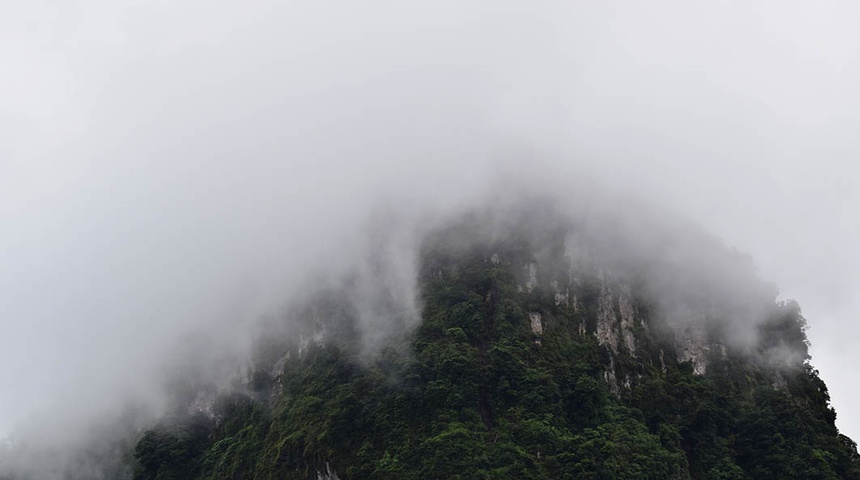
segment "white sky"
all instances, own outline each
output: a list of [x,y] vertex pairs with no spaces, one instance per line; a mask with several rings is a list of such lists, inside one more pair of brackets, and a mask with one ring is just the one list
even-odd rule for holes
[[117,407],[119,397],[144,395],[163,372],[177,335],[202,323],[255,315],[261,301],[256,284],[299,280],[288,275],[325,254],[335,264],[363,214],[382,197],[455,205],[490,176],[495,159],[546,157],[559,174],[589,171],[617,187],[669,205],[754,257],[764,276],[778,283],[785,297],[799,300],[810,323],[813,360],[830,388],[841,431],[860,440],[860,411],[853,372],[860,359],[857,292],[860,285],[860,217],[854,211],[860,202],[860,93],[860,6],[854,2],[573,2],[402,2],[50,1],[0,4],[0,357],[0,432],[40,411],[88,413]]

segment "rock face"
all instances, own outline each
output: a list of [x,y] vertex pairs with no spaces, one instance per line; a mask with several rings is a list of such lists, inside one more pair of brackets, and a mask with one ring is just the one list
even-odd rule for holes
[[[615,279],[611,275],[601,271],[598,277],[599,293],[597,304],[595,334],[600,344],[606,347],[613,356],[624,355],[633,359],[637,358],[637,343],[650,339],[652,335],[648,323],[654,323],[668,326],[673,342],[660,349],[660,359],[665,358],[666,347],[678,362],[691,364],[695,374],[701,375],[706,373],[711,358],[715,355],[725,358],[726,352],[724,343],[710,332],[708,326],[712,319],[702,310],[690,305],[669,310],[659,310],[651,314],[655,317],[648,319],[636,307],[637,300],[634,296],[629,285]],[[614,371],[608,376],[614,379]]]
[[536,336],[540,336],[543,332],[542,315],[538,312],[530,312],[529,314],[531,330]]
[[[578,237],[567,232],[556,232],[557,238],[543,241],[565,245],[564,249],[555,250],[539,247],[527,255],[504,253],[504,248],[497,248],[490,257],[493,265],[505,264],[520,272],[519,292],[537,298],[550,294],[556,311],[574,314],[579,320],[578,334],[583,335],[594,335],[607,353],[605,380],[613,387],[629,385],[631,372],[618,376],[617,367],[621,356],[624,363],[652,361],[664,370],[666,358],[674,358],[677,362],[690,364],[695,374],[704,375],[714,355],[725,358],[726,352],[725,342],[716,335],[709,326],[716,321],[717,316],[708,302],[697,303],[697,299],[680,297],[673,291],[652,293],[636,289],[637,273],[614,264],[615,270],[608,269],[599,256],[593,253]],[[545,325],[544,315],[537,310],[528,314],[531,331],[540,337]],[[640,348],[646,344],[656,348],[656,358],[641,357]],[[664,292],[670,299],[658,298]]]
[[637,324],[644,327],[644,322],[641,318],[637,318],[630,296],[629,288],[619,285],[613,285],[605,273],[601,272],[600,279],[600,294],[598,306],[596,334],[601,344],[606,346],[616,353],[622,348],[633,357],[636,353],[634,328]]
[[317,480],[340,480],[336,472],[332,470],[330,462],[325,462],[325,471],[317,471]]
[[708,317],[702,312],[685,311],[666,315],[666,320],[674,333],[676,358],[681,362],[691,362],[696,374],[705,374],[712,354],[717,352],[725,357],[725,348],[722,343],[711,339],[707,331]]

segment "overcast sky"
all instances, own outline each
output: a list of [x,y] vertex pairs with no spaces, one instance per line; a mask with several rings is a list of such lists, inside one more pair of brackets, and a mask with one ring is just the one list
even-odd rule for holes
[[367,212],[381,202],[451,208],[467,201],[498,168],[545,169],[554,177],[592,174],[614,188],[668,206],[752,256],[766,278],[776,281],[784,297],[798,299],[810,324],[813,360],[830,388],[841,431],[860,440],[859,388],[854,373],[860,360],[858,323],[860,276],[859,166],[860,142],[860,6],[855,2],[508,2],[161,1],[34,1],[0,4],[0,340],[0,433],[31,418],[82,416],[119,407],[120,399],[146,396],[168,368],[179,336],[200,326],[240,323],[266,310],[284,284],[301,281],[296,273],[321,260],[335,265],[350,258],[350,242]]

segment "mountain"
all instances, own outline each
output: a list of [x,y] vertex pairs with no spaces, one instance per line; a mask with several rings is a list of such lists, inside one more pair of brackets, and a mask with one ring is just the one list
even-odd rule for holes
[[797,302],[776,300],[776,287],[758,279],[750,259],[690,225],[635,208],[623,216],[589,213],[541,199],[483,208],[434,224],[421,232],[414,273],[418,285],[406,288],[393,271],[402,267],[381,242],[363,271],[329,282],[266,323],[247,369],[227,387],[203,387],[192,382],[177,390],[173,409],[139,436],[131,452],[136,480],[193,479],[696,479],[860,479],[860,462],[854,441],[838,433],[826,386],[810,363],[805,321]]
[[[431,478],[610,479],[860,479],[860,462],[854,442],[837,431],[826,387],[809,361],[804,319],[797,303],[776,301],[776,288],[757,279],[750,260],[697,230],[644,213],[623,219],[567,215],[552,202],[531,201],[507,207],[478,209],[424,233],[418,259],[419,324],[410,328],[408,303],[394,293],[384,256],[377,256],[370,275],[349,277],[326,287],[268,327],[239,391],[199,396],[141,436],[134,450],[136,479],[427,479]],[[361,318],[369,315],[384,319],[385,330],[368,346]]]

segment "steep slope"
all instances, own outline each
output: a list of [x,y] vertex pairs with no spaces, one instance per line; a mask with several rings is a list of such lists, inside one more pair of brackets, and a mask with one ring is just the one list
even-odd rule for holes
[[[354,291],[362,286],[349,279],[321,292],[270,326],[241,389],[184,405],[142,436],[134,450],[137,479],[197,478],[202,479],[362,479],[495,478],[556,479],[860,479],[860,463],[854,442],[838,433],[825,386],[809,362],[803,316],[794,302],[776,302],[773,287],[756,279],[748,260],[698,232],[678,240],[679,229],[642,230],[639,222],[622,224],[560,215],[551,204],[539,203],[512,208],[476,211],[429,233],[423,242],[418,263],[422,321],[415,331],[393,325],[384,342],[369,350],[360,341]],[[383,293],[375,296],[374,313],[396,319],[403,314],[401,301]]]

